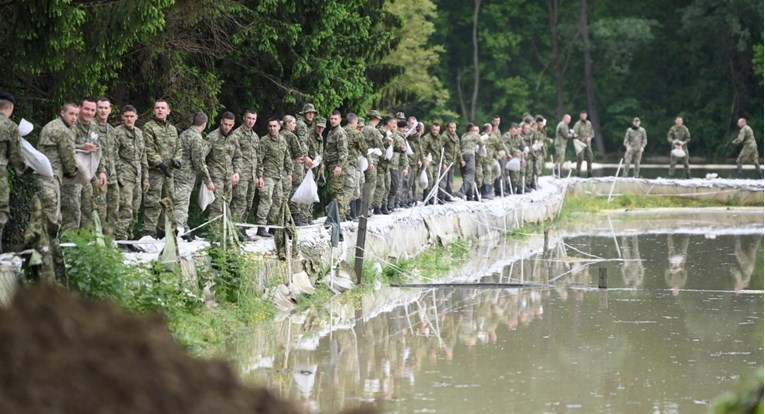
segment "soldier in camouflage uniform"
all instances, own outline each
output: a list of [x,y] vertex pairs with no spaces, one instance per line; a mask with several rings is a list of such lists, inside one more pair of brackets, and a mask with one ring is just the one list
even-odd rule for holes
[[[260,199],[257,212],[256,223],[261,226],[268,224],[276,224],[277,215],[281,207],[275,201],[282,200],[282,179],[286,174],[286,179],[291,181],[293,164],[289,152],[288,145],[279,133],[281,127],[278,120],[273,118],[268,121],[268,134],[260,138],[257,168],[257,185],[260,190]],[[258,227],[257,235],[263,237],[272,237],[265,227]]]
[[[93,197],[93,190],[91,184],[64,184],[61,188],[61,196],[62,232],[71,230],[75,231],[92,225]],[[92,153],[99,150],[98,140],[97,125],[94,119],[97,107],[95,99],[85,98],[81,105],[78,118],[73,127],[75,134],[74,145],[78,152]],[[101,180],[105,185],[106,177],[104,166],[102,162],[98,167],[94,181],[98,180],[98,185],[101,186]]]
[[404,202],[408,208],[416,205],[418,197],[416,189],[420,171],[423,164],[423,158],[421,141],[421,137],[424,132],[424,126],[413,117],[409,118],[414,120],[415,126],[409,124],[406,139],[413,155],[404,156],[408,163],[408,169],[405,182],[405,197]]
[[143,196],[149,190],[149,171],[144,136],[141,130],[135,126],[138,117],[136,107],[127,104],[122,110],[122,124],[114,129],[114,137],[116,149],[115,167],[117,180],[120,190],[120,197],[119,216],[114,232],[115,238],[119,240],[129,240],[133,238],[133,228],[137,220],[137,216]]
[[554,141],[546,136],[546,133],[544,127],[545,120],[540,116],[531,123],[531,132],[534,136],[531,138],[532,144],[529,153],[530,158],[532,176],[528,183],[534,189],[538,188],[538,177],[541,176],[543,171],[545,158],[547,153],[546,149],[548,143],[553,143]]
[[116,145],[114,135],[114,128],[108,123],[108,119],[112,111],[111,101],[105,97],[100,97],[97,102],[96,119],[97,131],[102,152],[102,156],[101,161],[104,165],[107,179],[105,188],[103,189],[97,185],[93,185],[93,204],[103,224],[105,234],[112,234],[117,223],[119,203],[119,187],[117,181],[115,164],[116,152]]
[[742,178],[742,167],[744,162],[749,162],[753,163],[760,178],[763,178],[763,173],[760,168],[757,144],[755,140],[752,128],[747,125],[746,119],[740,118],[737,122],[740,131],[736,139],[730,143],[734,145],[742,145],[741,151],[737,159],[737,163],[736,178]]
[[569,128],[569,124],[571,120],[571,116],[569,114],[565,114],[563,118],[556,128],[555,143],[555,166],[556,170],[554,173],[558,178],[562,173],[562,166],[565,160],[566,147],[569,141],[574,138],[574,134],[572,134]]
[[592,164],[593,154],[591,146],[592,140],[594,137],[594,131],[591,123],[587,118],[587,111],[580,111],[580,119],[574,124],[574,133],[575,137],[587,146],[582,151],[577,154],[577,176],[582,177],[581,168],[583,160],[587,162],[587,178],[592,177]]
[[476,148],[478,147],[480,139],[478,126],[473,124],[466,125],[466,132],[460,139],[460,149],[461,153],[460,160],[461,171],[463,179],[463,184],[460,193],[464,196],[467,201],[478,200],[478,195],[475,190],[477,186],[475,181],[476,167]]
[[50,244],[50,250],[56,275],[59,281],[66,282],[66,275],[63,255],[59,246],[59,235],[61,219],[61,198],[60,187],[62,178],[74,178],[77,173],[77,165],[75,159],[75,133],[72,128],[79,114],[79,107],[73,103],[65,103],[62,107],[59,117],[45,125],[41,131],[38,146],[38,150],[46,156],[50,162],[54,173],[54,178],[36,174],[37,196],[44,220],[44,224]]
[[2,237],[4,227],[8,220],[10,211],[10,191],[7,174],[7,168],[10,166],[15,170],[17,174],[21,174],[25,168],[25,164],[20,144],[21,136],[17,125],[9,119],[13,112],[15,107],[15,100],[13,96],[7,93],[0,93],[0,201],[0,252],[2,252]]
[[309,225],[311,216],[305,217],[302,211],[306,209],[306,205],[300,205],[291,201],[292,197],[302,181],[308,169],[312,168],[312,158],[307,155],[311,129],[313,120],[317,112],[312,103],[307,103],[296,117],[296,123],[295,134],[301,147],[305,153],[304,156],[294,161],[293,166],[293,181],[292,190],[289,196],[289,206],[296,226]]
[[492,129],[490,123],[485,123],[481,131],[475,158],[476,162],[476,168],[475,181],[482,198],[488,198],[487,188],[491,188],[488,184],[492,181],[491,162],[492,160],[488,152],[488,139]]
[[242,125],[238,128],[234,130],[233,135],[238,142],[241,154],[241,170],[239,183],[234,187],[231,208],[232,208],[233,216],[237,221],[247,222],[252,208],[257,187],[256,178],[257,159],[259,138],[253,129],[257,121],[257,112],[249,109],[244,112]]
[[382,149],[383,155],[378,159],[377,170],[377,182],[373,199],[374,214],[390,214],[388,208],[387,201],[391,186],[391,177],[389,168],[391,159],[387,157],[388,147],[392,150],[393,140],[392,135],[396,120],[392,118],[386,118],[383,123],[381,129],[378,129],[383,146]]
[[370,149],[376,149],[383,152],[382,134],[377,128],[382,117],[377,110],[371,110],[367,117],[367,123],[362,129],[362,133],[368,149],[367,157],[369,162],[369,167],[364,173],[364,178],[370,191],[366,196],[369,198],[367,202],[369,208],[374,210],[377,206],[374,201],[376,189],[378,184],[378,168],[382,155],[372,154],[368,153]]
[[[323,155],[324,147],[323,136],[323,132],[326,126],[326,119],[322,117],[316,117],[313,122],[312,129],[310,130],[306,144],[307,150],[307,157],[313,160],[318,156]],[[298,208],[301,224],[306,225],[311,224],[313,220],[313,203],[309,204],[298,204]],[[320,181],[319,177],[324,175],[324,164],[317,166],[312,166],[315,181]]]
[[459,167],[461,158],[460,153],[460,139],[456,132],[457,128],[457,123],[452,121],[447,124],[446,131],[441,135],[441,140],[444,150],[444,159],[441,168],[441,173],[443,173],[451,163],[452,165],[440,183],[440,185],[449,196],[445,199],[450,201],[453,194],[453,178],[455,169]]
[[[232,135],[233,128],[235,123],[235,115],[230,112],[224,112],[221,116],[219,127],[206,136],[204,146],[198,145],[194,147],[193,162],[199,169],[197,173],[209,190],[215,192],[215,200],[207,207],[206,212],[208,218],[213,218],[223,214],[223,202],[230,204],[232,196],[232,188],[239,183],[241,167],[241,154],[237,140]],[[228,213],[229,218],[231,213],[229,208]]]
[[518,158],[520,170],[516,171],[508,170],[508,177],[514,193],[520,193],[524,191],[522,186],[525,181],[526,160],[525,155],[527,146],[526,145],[521,134],[521,127],[518,123],[512,122],[509,134],[506,139],[506,144],[510,158]]
[[[197,171],[201,171],[203,166],[195,164],[195,162],[204,163],[204,157],[194,158],[194,150],[199,146],[205,147],[206,143],[201,134],[205,129],[208,121],[208,116],[202,112],[197,112],[193,115],[191,126],[179,136],[181,148],[181,167],[174,172],[173,216],[175,225],[184,232],[189,230],[188,220],[189,208],[191,194],[196,184],[197,178]],[[206,152],[206,149],[198,148],[199,152]]]
[[404,169],[408,175],[408,165],[406,151],[406,140],[404,136],[408,127],[405,120],[400,119],[399,121],[393,120],[391,135],[393,142],[393,155],[388,166],[391,178],[390,190],[388,194],[387,204],[388,210],[392,211],[401,206],[400,199],[403,182]]
[[678,148],[683,150],[685,157],[676,157],[674,154],[670,153],[670,165],[668,173],[668,177],[672,178],[674,174],[675,166],[678,160],[683,160],[686,178],[690,178],[690,171],[688,145],[691,137],[688,128],[683,123],[683,118],[678,116],[675,120],[675,124],[670,129],[668,133],[667,140],[670,145],[670,149],[671,151]]
[[331,115],[329,119],[331,128],[325,142],[323,159],[325,163],[328,176],[328,185],[330,198],[336,201],[338,208],[341,220],[346,220],[348,216],[348,203],[345,197],[346,167],[349,152],[348,147],[348,138],[346,132],[341,126],[341,113],[336,109]]
[[[439,163],[442,159],[442,152],[443,146],[441,142],[440,125],[438,122],[433,122],[430,127],[429,132],[421,138],[421,147],[423,167],[426,172],[428,180],[428,187],[423,189],[423,201],[432,190],[435,184],[439,174]],[[439,191],[433,196],[432,203],[435,204],[439,201],[444,202],[443,194]],[[431,161],[427,161],[430,155]]]
[[532,152],[534,147],[536,135],[534,130],[532,130],[531,126],[534,121],[530,118],[526,118],[521,125],[521,130],[520,134],[524,144],[524,160],[525,160],[522,186],[524,191],[529,191],[530,189],[534,189],[534,179],[535,175],[534,171],[535,165],[535,158]]
[[[291,159],[293,164],[292,173],[292,180],[288,182],[285,175],[282,181],[283,189],[282,194],[283,202],[288,203],[293,221],[297,223],[299,219],[297,212],[297,205],[291,199],[294,192],[302,182],[305,175],[306,164],[310,165],[311,161],[307,156],[307,143],[301,140],[295,133],[297,125],[295,117],[287,114],[282,120],[282,126],[280,133],[287,143]],[[281,201],[277,204],[281,205]]]
[[639,177],[640,162],[642,157],[643,151],[647,143],[647,135],[645,129],[640,126],[640,118],[634,117],[632,127],[627,129],[623,143],[626,149],[624,159],[625,167],[623,171],[623,176],[627,177],[630,165],[634,163],[634,177],[637,178]]
[[144,197],[144,213],[143,234],[159,237],[164,237],[164,210],[160,202],[163,198],[173,198],[174,187],[172,170],[181,168],[180,158],[181,154],[181,148],[176,128],[168,122],[167,118],[171,111],[168,103],[164,100],[157,100],[154,105],[154,118],[145,124],[143,128],[149,171],[150,188]]
[[358,167],[358,159],[362,156],[366,156],[367,152],[367,145],[362,133],[358,131],[358,116],[353,113],[347,113],[346,118],[347,123],[344,129],[348,140],[348,156],[345,165],[346,176],[345,189],[345,197],[349,204],[350,215],[348,219],[356,221],[363,213],[361,210],[361,189],[364,183],[364,172],[361,172]]

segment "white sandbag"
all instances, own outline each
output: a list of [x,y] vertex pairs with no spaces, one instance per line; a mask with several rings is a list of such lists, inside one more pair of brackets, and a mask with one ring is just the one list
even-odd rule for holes
[[213,191],[209,190],[203,181],[200,186],[198,197],[198,204],[201,210],[205,211],[208,206],[215,200],[215,195]]
[[406,147],[405,154],[408,156],[410,156],[414,154],[413,150],[412,150],[410,145],[408,141],[406,141]]
[[419,177],[419,184],[422,189],[428,188],[429,182],[427,174],[426,169],[422,169],[422,170]]
[[682,148],[675,148],[671,151],[671,155],[677,158],[683,158],[687,155],[686,154]]
[[501,174],[501,169],[500,164],[498,160],[494,160],[493,164],[492,165],[492,174],[495,178],[500,176]]
[[382,156],[383,153],[382,152],[379,148],[369,148],[367,152],[367,156],[371,156],[373,155],[378,156]]
[[322,161],[323,160],[321,155],[317,155],[315,159],[312,160],[312,163],[313,167],[311,168],[314,168],[320,165]]
[[505,168],[511,171],[515,172],[519,172],[521,169],[521,165],[520,158],[511,158],[506,164]]
[[393,155],[393,144],[390,144],[386,149],[385,155],[385,159],[390,160],[392,159]]
[[27,119],[22,118],[18,126],[20,135],[21,137],[25,137],[26,136],[33,131],[34,127],[33,124],[26,120]]
[[575,149],[577,155],[581,153],[587,146],[585,143],[578,139],[574,139],[573,141]]
[[100,163],[101,157],[101,148],[92,152],[86,152],[77,150],[75,154],[75,159],[78,170],[76,176],[70,179],[66,178],[62,179],[64,184],[76,184],[89,185],[91,180],[93,179]]
[[311,204],[317,202],[319,202],[318,187],[314,178],[313,170],[308,170],[306,173],[302,182],[291,199],[294,202],[300,204]]
[[38,174],[49,177],[53,177],[54,174],[49,159],[43,154],[36,149],[25,139],[21,137],[21,146],[26,165],[33,169]]
[[364,172],[368,169],[369,165],[369,162],[367,158],[363,156],[359,156],[357,162],[359,171]]

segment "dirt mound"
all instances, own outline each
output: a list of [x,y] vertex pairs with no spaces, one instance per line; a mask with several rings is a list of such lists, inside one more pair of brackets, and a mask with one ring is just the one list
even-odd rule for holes
[[109,303],[86,301],[61,290],[50,287],[37,287],[18,293],[10,309],[0,310],[0,412],[7,413],[296,413],[295,408],[263,389],[252,389],[241,385],[233,372],[222,362],[193,359],[174,341],[161,318],[139,318],[128,314]]

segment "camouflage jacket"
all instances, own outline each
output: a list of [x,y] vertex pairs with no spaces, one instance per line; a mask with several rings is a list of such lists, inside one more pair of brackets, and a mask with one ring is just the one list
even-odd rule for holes
[[256,177],[259,140],[258,136],[253,129],[247,131],[242,125],[240,127],[234,130],[233,134],[238,142],[241,154],[241,178],[245,180]]
[[572,135],[569,126],[564,121],[560,121],[556,128],[555,145],[556,147],[561,146],[566,146],[569,140],[573,138],[573,133]]
[[361,133],[355,128],[347,126],[344,128],[348,139],[348,148],[349,154],[346,161],[349,166],[358,167],[358,160],[361,155],[366,156],[368,147],[366,141]]
[[107,122],[103,124],[96,122],[96,128],[99,135],[99,139],[102,150],[102,161],[103,167],[107,175],[107,180],[108,184],[114,184],[117,182],[116,171],[116,163],[117,151],[114,133],[114,127]]
[[55,174],[61,178],[65,177],[70,178],[75,176],[77,172],[77,167],[75,159],[75,131],[64,122],[62,118],[58,117],[45,125],[41,131],[38,145],[38,149],[48,158]]
[[667,137],[668,143],[673,144],[675,140],[682,142],[683,149],[687,149],[687,145],[691,138],[690,133],[688,129],[685,125],[673,125],[670,129]]
[[750,147],[757,150],[757,144],[755,140],[753,131],[751,127],[746,125],[742,127],[736,139],[731,143],[735,145],[742,144],[744,148]]
[[348,146],[348,138],[344,129],[339,125],[330,130],[325,142],[323,159],[327,168],[332,168],[337,165],[344,166],[348,158],[349,151]]
[[201,172],[200,176],[204,179],[205,183],[209,183],[213,180],[226,182],[230,180],[232,175],[241,172],[241,152],[237,141],[231,132],[227,135],[223,135],[219,127],[205,137],[207,152],[203,166],[200,166]]
[[20,142],[20,133],[17,125],[0,112],[0,168],[4,169],[1,173],[6,174],[5,170],[9,164],[20,174],[25,170],[25,163]]
[[[180,134],[179,138],[181,149],[181,167],[174,175],[175,182],[189,182],[193,185],[196,180],[197,174],[202,171],[202,167],[196,163],[201,159],[194,156],[194,152],[200,145],[204,148],[203,138],[197,127],[192,126]],[[205,157],[201,157],[202,163]]]
[[114,134],[116,149],[115,167],[117,176],[119,182],[142,182],[148,179],[148,170],[147,157],[144,136],[142,132],[139,128],[135,127],[129,131],[123,124],[114,129]]
[[[368,149],[376,148],[384,152],[383,144],[382,139],[383,137],[379,130],[373,126],[367,124],[362,131],[362,135],[366,143]],[[378,165],[382,156],[372,155],[368,157],[370,165]]]
[[78,118],[75,122],[73,129],[75,132],[75,148],[78,149],[87,143],[93,143],[100,146],[101,152],[101,160],[96,170],[96,175],[107,172],[108,162],[105,158],[108,158],[108,150],[102,141],[99,132],[99,127],[95,119],[91,120],[89,123],[85,124]]
[[282,175],[290,175],[292,172],[293,164],[290,155],[288,145],[281,135],[272,136],[267,134],[260,138],[259,145],[258,160],[256,170],[256,176],[266,178],[281,180]]
[[172,160],[181,161],[181,147],[177,131],[175,127],[166,121],[160,120],[155,118],[145,124],[142,128],[146,145],[147,158],[149,167],[153,169],[163,162],[168,163]]
[[461,159],[460,142],[459,136],[456,133],[452,134],[447,131],[441,134],[441,141],[444,148],[444,162],[448,164],[453,162],[458,166]]
[[647,143],[647,136],[645,128],[639,127],[636,129],[631,127],[627,129],[623,143],[625,146],[629,146],[633,148],[641,147],[645,147]]

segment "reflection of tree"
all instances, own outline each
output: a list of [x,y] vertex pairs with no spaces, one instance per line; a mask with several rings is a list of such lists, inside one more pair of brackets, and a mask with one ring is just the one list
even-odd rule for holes
[[[664,277],[667,284],[675,296],[679,294],[679,290],[685,286],[687,279],[686,260],[687,262],[687,252],[690,240],[690,236],[688,234],[679,236],[668,233],[667,239],[668,255],[668,267],[665,271]],[[675,237],[680,237],[680,242],[676,244]]]
[[627,287],[634,289],[642,285],[645,271],[643,263],[640,255],[638,237],[636,234],[631,236],[621,236],[621,242],[622,256],[623,260],[622,267],[622,272],[623,280]]
[[760,244],[762,238],[758,236],[752,242],[750,237],[748,242],[745,241],[742,247],[742,236],[736,235],[734,242],[734,253],[736,261],[735,265],[730,268],[731,275],[734,280],[734,290],[739,291],[745,289],[749,286],[750,280],[755,267],[757,254]]

